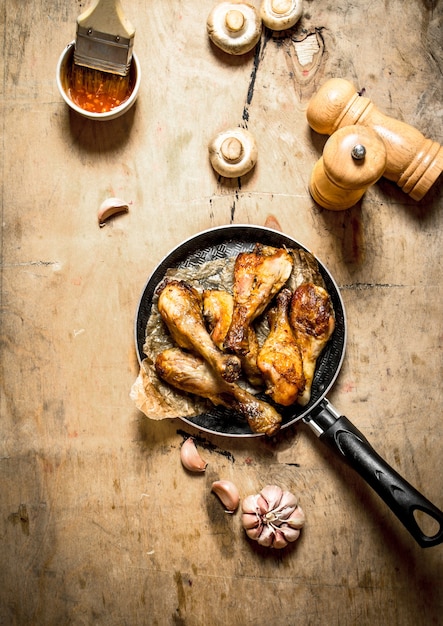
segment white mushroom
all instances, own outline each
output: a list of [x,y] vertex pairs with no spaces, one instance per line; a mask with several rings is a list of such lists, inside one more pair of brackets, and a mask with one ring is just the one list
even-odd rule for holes
[[272,30],[277,31],[288,29],[295,25],[302,15],[303,4],[303,0],[262,0],[260,7],[260,16],[265,26]]
[[239,127],[222,132],[215,136],[211,141],[209,145],[209,155],[212,166],[216,172],[222,176],[229,178],[233,178],[242,176],[249,172],[255,165],[257,160],[257,146],[254,136],[247,130]]
[[226,52],[233,55],[239,55],[244,54],[252,50],[259,40],[262,29],[262,22],[257,10],[253,5],[242,2],[219,2],[212,10],[207,19],[207,29],[208,35],[212,42],[221,49]]

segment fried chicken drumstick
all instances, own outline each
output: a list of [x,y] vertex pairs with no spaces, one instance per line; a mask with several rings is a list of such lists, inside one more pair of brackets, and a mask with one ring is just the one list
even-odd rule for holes
[[[229,292],[221,290],[205,290],[203,293],[203,314],[208,323],[210,335],[215,344],[222,350],[227,333],[231,324],[234,305],[234,298]],[[261,373],[257,365],[257,357],[259,346],[255,331],[252,326],[248,326],[248,351],[244,354],[239,354],[243,372],[251,384],[259,388],[263,386],[263,381]]]
[[212,340],[206,328],[202,311],[202,299],[200,293],[193,287],[184,281],[172,280],[165,285],[160,293],[158,301],[158,309],[172,337],[178,346],[200,354],[225,381],[232,382],[239,377],[241,370],[241,363],[237,356],[230,354],[223,354],[216,346]]
[[224,380],[199,356],[187,353],[178,348],[170,348],[160,353],[156,358],[155,365],[158,375],[169,384],[183,391],[209,399],[214,404],[226,407],[242,415],[247,420],[252,432],[272,435],[280,428],[281,416],[268,404],[258,399],[235,383],[229,383]]
[[231,324],[224,343],[224,348],[238,354],[245,354],[249,351],[248,330],[252,321],[258,317],[263,312],[274,296],[281,289],[288,279],[291,273],[293,262],[291,254],[284,249],[280,249],[257,244],[252,252],[239,253],[234,264],[234,284],[233,288],[234,300],[234,305]]
[[276,297],[276,305],[269,311],[268,316],[270,327],[270,331],[258,354],[257,364],[265,380],[268,394],[275,402],[284,406],[288,406],[294,403],[305,387],[305,378],[301,350],[296,340],[288,319],[288,309],[293,293],[288,289],[282,289]]
[[293,292],[289,310],[289,319],[297,342],[301,350],[303,365],[303,369],[306,381],[304,390],[297,400],[300,405],[305,406],[310,400],[312,384],[317,360],[330,338],[335,328],[335,317],[332,303],[328,292],[321,286],[307,282],[302,284]]

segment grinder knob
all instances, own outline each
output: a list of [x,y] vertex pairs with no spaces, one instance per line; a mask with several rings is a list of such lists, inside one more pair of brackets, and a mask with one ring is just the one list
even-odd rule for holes
[[384,176],[395,183],[415,200],[421,200],[437,179],[443,170],[443,149],[439,143],[427,138],[418,130],[412,126],[381,113],[374,105],[370,99],[359,95],[352,83],[344,79],[334,78],[325,82],[311,99],[308,105],[307,114],[308,124],[319,134],[332,134],[339,128],[356,124],[363,125],[375,130],[385,143],[387,155],[387,164]]
[[356,125],[342,128],[333,134],[325,144],[322,157],[318,160],[313,169],[309,186],[309,190],[314,200],[324,208],[332,210],[343,210],[354,206],[363,195],[368,187],[374,184],[383,174],[386,167],[387,158],[385,144],[376,133],[367,127]]

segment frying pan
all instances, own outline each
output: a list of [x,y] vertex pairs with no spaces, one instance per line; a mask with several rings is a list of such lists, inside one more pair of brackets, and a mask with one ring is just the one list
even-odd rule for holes
[[[443,513],[414,488],[380,457],[362,433],[327,400],[326,396],[337,378],[344,358],[346,342],[346,317],[343,303],[338,287],[326,267],[317,259],[318,265],[333,304],[336,320],[334,333],[318,360],[309,403],[305,406],[278,407],[282,420],[283,429],[300,420],[304,421],[322,441],[332,449],[357,472],[385,502],[422,548],[443,543]],[[300,248],[309,252],[304,246],[289,236],[270,228],[245,225],[230,225],[206,230],[186,240],[171,251],[154,270],[143,289],[138,306],[135,323],[135,338],[138,358],[140,363],[145,357],[143,350],[147,322],[150,316],[152,304],[156,297],[155,291],[169,268],[192,268],[213,260],[234,257],[241,252],[252,250],[256,243],[277,247]],[[246,421],[227,409],[214,406],[206,412],[194,417],[180,418],[207,433],[232,437],[251,437],[262,436],[251,432]],[[440,527],[435,535],[429,536],[420,528],[414,514],[418,510],[436,520]]]

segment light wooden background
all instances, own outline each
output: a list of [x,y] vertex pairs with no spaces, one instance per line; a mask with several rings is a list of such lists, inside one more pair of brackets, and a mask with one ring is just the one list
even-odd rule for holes
[[[381,454],[438,507],[443,508],[442,471],[443,216],[440,181],[419,204],[384,179],[369,190],[356,208],[337,214],[315,207],[307,190],[310,173],[327,139],[310,131],[304,118],[308,99],[325,79],[336,75],[352,81],[386,113],[407,122],[442,144],[442,3],[438,0],[343,2],[305,1],[303,20],[282,38],[264,34],[258,53],[235,59],[216,51],[207,40],[204,23],[213,3],[201,0],[123,0],[125,11],[137,28],[135,48],[142,66],[143,81],[137,106],[123,118],[104,124],[84,121],[68,111],[55,86],[55,65],[64,46],[74,38],[75,19],[88,3],[71,0],[21,2],[6,0],[2,3],[1,124],[1,214],[0,625],[52,625],[265,626],[438,625],[443,621],[443,546],[421,550],[377,496],[301,425],[272,440],[232,440],[195,433],[181,421],[149,422],[134,406],[128,395],[138,370],[132,331],[138,298],[152,269],[171,248],[201,229],[231,223],[263,224],[272,214],[283,230],[314,251],[330,269],[342,291],[348,315],[349,337],[344,367],[329,399],[363,431]],[[258,549],[243,536],[238,515],[227,516],[209,488],[217,477],[235,481],[244,496],[274,482],[297,493],[308,518],[302,537],[291,549],[276,553]],[[207,144],[214,132],[242,124],[256,135],[260,159],[254,172],[239,182],[219,181],[208,164]],[[204,475],[190,476],[180,466],[179,449],[185,435],[196,434],[209,467]],[[130,212],[99,229],[96,214],[101,201],[114,194],[130,202]]]

